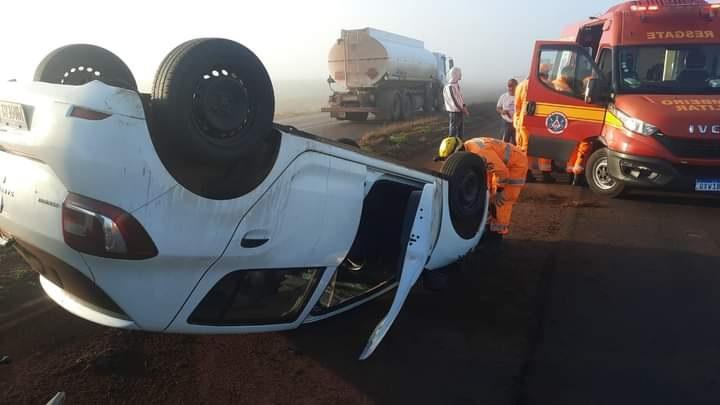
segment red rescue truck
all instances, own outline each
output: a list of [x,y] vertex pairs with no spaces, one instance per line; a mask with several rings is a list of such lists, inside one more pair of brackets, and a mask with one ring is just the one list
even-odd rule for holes
[[618,196],[631,187],[647,187],[720,193],[720,5],[698,0],[627,1],[614,7],[603,15],[581,23],[565,31],[562,41],[538,41],[535,46],[529,78],[525,124],[530,132],[529,155],[568,162],[568,172],[582,174],[594,192],[612,197]]

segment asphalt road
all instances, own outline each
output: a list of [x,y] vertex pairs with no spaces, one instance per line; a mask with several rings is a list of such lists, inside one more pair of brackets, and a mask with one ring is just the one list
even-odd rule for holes
[[370,119],[364,122],[339,121],[335,119],[330,118],[329,113],[317,113],[287,118],[276,120],[279,124],[290,125],[304,131],[335,140],[342,138],[358,139],[367,132],[387,124],[385,121],[377,121]]
[[[533,354],[527,366],[520,403],[535,404],[706,404],[720,403],[720,200],[645,193],[622,200],[602,201],[579,209],[568,219],[566,231],[561,241],[553,246],[545,273],[542,323],[534,341]],[[584,200],[592,199],[585,191]]]

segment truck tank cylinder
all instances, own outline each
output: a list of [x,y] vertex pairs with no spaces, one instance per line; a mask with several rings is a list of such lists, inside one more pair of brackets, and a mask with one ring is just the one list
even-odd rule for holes
[[350,89],[355,88],[367,88],[376,87],[385,81],[401,81],[428,82],[438,79],[437,61],[435,55],[426,49],[423,42],[398,35],[370,28],[358,30],[343,30],[341,35],[329,52],[329,69],[332,79],[340,85]]

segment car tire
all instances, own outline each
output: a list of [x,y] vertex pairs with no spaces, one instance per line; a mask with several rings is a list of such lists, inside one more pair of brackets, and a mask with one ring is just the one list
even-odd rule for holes
[[117,56],[108,50],[94,45],[84,44],[74,44],[61,47],[49,53],[40,63],[37,67],[34,74],[34,81],[68,85],[82,85],[97,80],[111,86],[137,91],[137,85],[135,79],[127,65]]
[[442,172],[449,185],[448,193],[450,214],[454,229],[464,239],[472,239],[478,232],[485,213],[487,194],[486,165],[483,158],[468,152],[461,151],[452,154],[445,162],[442,168]]
[[211,199],[229,199],[238,197],[252,190],[263,181],[274,165],[279,150],[281,134],[273,128],[274,98],[272,83],[264,66],[254,53],[239,43],[225,39],[211,38],[191,40],[178,46],[166,56],[155,75],[151,96],[151,133],[156,150],[168,170],[180,184],[197,194]]
[[587,163],[587,168],[585,172],[585,178],[589,187],[594,193],[611,198],[616,198],[621,196],[625,193],[627,188],[624,183],[609,176],[609,165],[607,148],[601,148],[592,153]]
[[208,163],[235,161],[245,152],[276,137],[272,128],[274,112],[274,95],[271,81],[262,63],[251,51],[240,44],[230,40],[213,38],[192,40],[178,46],[163,60],[154,79],[151,99],[156,135],[169,143],[187,160]]

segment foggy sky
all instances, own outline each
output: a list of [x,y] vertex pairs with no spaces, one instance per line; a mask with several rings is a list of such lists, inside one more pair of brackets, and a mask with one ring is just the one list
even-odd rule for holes
[[557,39],[564,26],[601,13],[617,2],[605,0],[588,2],[565,0],[540,2],[527,0],[482,2],[466,0],[450,1],[427,0],[281,1],[147,1],[127,0],[104,3],[90,7],[68,7],[62,2],[47,3],[34,0],[3,2],[3,14],[14,18],[4,18],[0,30],[4,39],[0,67],[0,81],[12,78],[29,81],[38,62],[52,49],[70,43],[93,43],[107,48],[122,58],[130,67],[141,86],[147,89],[162,58],[175,46],[188,39],[215,36],[233,39],[251,48],[263,60],[273,80],[324,80],[327,76],[327,53],[342,29],[372,27],[423,40],[429,50],[442,52],[454,57],[464,73],[464,84],[470,88],[501,88],[508,77],[526,76],[533,43],[536,39]]

